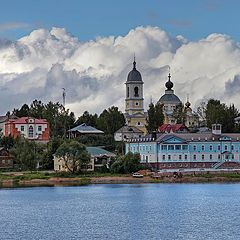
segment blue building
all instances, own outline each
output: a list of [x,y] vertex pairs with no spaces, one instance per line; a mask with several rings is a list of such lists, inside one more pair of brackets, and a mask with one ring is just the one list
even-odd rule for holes
[[166,133],[149,135],[142,138],[138,138],[127,140],[125,147],[126,153],[131,152],[140,154],[142,163],[157,169],[177,168],[210,168],[219,166],[224,163],[228,162],[230,166],[234,163],[240,163],[240,133],[221,133],[221,124],[213,124],[211,132],[199,133]]

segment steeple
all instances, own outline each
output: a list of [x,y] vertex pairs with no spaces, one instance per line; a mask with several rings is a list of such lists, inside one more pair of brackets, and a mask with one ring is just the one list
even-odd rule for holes
[[134,54],[134,58],[133,65],[133,69],[136,70],[136,65],[135,56],[135,52]]

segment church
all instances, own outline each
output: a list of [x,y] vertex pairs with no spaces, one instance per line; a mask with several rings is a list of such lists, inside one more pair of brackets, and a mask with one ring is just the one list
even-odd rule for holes
[[[135,57],[134,56],[133,68],[128,74],[126,83],[125,112],[126,125],[130,127],[136,127],[145,134],[147,134],[146,126],[147,112],[144,111],[144,83],[142,79],[141,73],[137,70],[136,65]],[[171,76],[169,72],[168,79],[165,85],[166,89],[165,94],[161,96],[157,104],[161,104],[163,107],[164,120],[164,124],[176,124],[177,120],[174,115],[174,111],[179,107],[182,106],[182,102],[179,97],[174,94],[173,86],[175,86],[171,80]],[[197,126],[198,122],[197,116],[193,114],[190,103],[188,99],[186,103],[182,108],[185,113],[185,125],[188,127],[193,127]]]

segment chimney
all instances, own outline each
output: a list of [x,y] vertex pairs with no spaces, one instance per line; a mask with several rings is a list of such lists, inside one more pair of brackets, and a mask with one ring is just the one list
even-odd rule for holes
[[212,124],[212,134],[217,135],[221,135],[221,131],[222,125],[220,124]]
[[151,135],[152,139],[156,140],[157,136],[157,135],[156,131],[153,131]]

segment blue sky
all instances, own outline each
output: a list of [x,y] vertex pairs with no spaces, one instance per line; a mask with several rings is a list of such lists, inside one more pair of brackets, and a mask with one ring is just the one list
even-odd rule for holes
[[7,1],[1,0],[0,17],[0,38],[17,39],[29,33],[34,29],[39,28],[64,27],[69,32],[83,41],[93,39],[98,36],[121,35],[125,35],[129,30],[139,26],[158,26],[173,35],[182,35],[189,40],[197,40],[205,37],[214,32],[227,34],[236,40],[240,40],[240,33],[238,27],[239,17],[240,1],[236,0],[136,0],[84,0],[9,0]]

